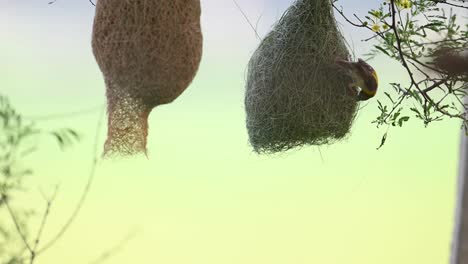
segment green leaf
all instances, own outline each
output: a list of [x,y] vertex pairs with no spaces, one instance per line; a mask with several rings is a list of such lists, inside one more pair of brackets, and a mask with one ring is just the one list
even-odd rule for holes
[[381,18],[383,16],[383,12],[379,10],[372,10],[368,11],[368,13],[369,14],[374,17],[377,18]]
[[388,92],[384,92],[384,93],[394,105],[394,102],[395,104],[394,100],[393,100]]
[[381,141],[381,142],[379,146],[378,148],[377,146],[377,150],[378,150],[385,144],[387,137],[387,132],[382,136]]
[[410,108],[410,110],[416,113],[416,117],[420,117],[419,118],[422,116],[418,109],[416,108]]
[[377,45],[374,46],[374,47],[383,53],[390,57],[391,57],[391,55],[388,51],[381,47]]
[[410,118],[409,116],[405,116],[401,117],[398,121],[398,124],[401,128],[403,124],[403,123],[408,121]]
[[67,132],[76,140],[78,141],[81,140],[81,137],[75,130],[68,128],[64,130],[66,130],[66,132]]
[[49,133],[53,136],[54,136],[58,143],[60,148],[63,149],[65,146],[65,141],[60,133],[56,132],[55,133],[54,131]]

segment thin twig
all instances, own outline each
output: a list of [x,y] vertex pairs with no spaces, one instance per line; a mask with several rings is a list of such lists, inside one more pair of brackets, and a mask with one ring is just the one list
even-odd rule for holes
[[90,264],[98,264],[103,262],[107,260],[113,256],[118,252],[121,251],[124,246],[129,243],[129,241],[133,239],[136,235],[137,233],[136,231],[132,231],[127,234],[122,240],[113,247],[103,253],[93,261],[90,262]]
[[240,6],[237,2],[236,0],[232,0],[236,6],[237,8],[241,13],[255,33],[258,39],[261,40],[261,38],[258,33],[256,29],[253,25],[250,20]]
[[445,39],[437,41],[421,42],[418,43],[421,45],[432,45],[444,43],[450,42],[465,41],[466,41],[466,38],[465,38],[459,37],[461,38],[449,39]]
[[34,244],[33,249],[31,253],[30,260],[30,264],[34,264],[33,263],[36,257],[36,252],[40,242],[45,225],[47,221],[47,219],[50,213],[50,209],[52,205],[52,203],[55,199],[57,195],[58,189],[58,185],[57,185],[52,196],[49,198],[45,197],[45,196],[41,190],[41,193],[46,202],[46,208],[42,218],[41,223],[39,228],[35,239],[34,240]]
[[430,77],[426,72],[416,65],[413,61],[409,61],[409,62],[415,69],[426,77],[426,81],[428,79],[430,79]]
[[468,6],[460,5],[448,2],[449,1],[443,0],[430,0],[436,3],[444,4],[455,7],[461,8],[468,9]]
[[356,27],[362,27],[370,29],[370,27],[369,27],[363,23],[359,24],[356,23],[352,21],[346,16],[342,10],[338,9],[334,3],[332,3],[332,7],[345,19],[348,23]]
[[98,147],[99,135],[101,128],[105,111],[104,107],[99,118],[96,130],[95,138],[94,139],[93,158],[89,175],[88,180],[85,187],[81,197],[74,211],[68,220],[65,224],[55,236],[44,246],[36,252],[36,256],[42,253],[48,249],[58,241],[64,234],[69,228],[76,218],[82,207],[86,199],[95,176],[98,160]]
[[0,191],[1,193],[1,197],[4,205],[5,205],[14,224],[17,232],[21,238],[25,246],[29,252],[29,253],[34,254],[34,252],[32,248],[28,242],[26,236],[22,230],[21,229],[19,221],[12,209],[9,202],[7,195],[3,189],[3,187]]
[[399,102],[394,103],[394,104],[391,111],[388,113],[383,121],[386,122],[391,116],[395,111],[396,110],[399,108],[403,101],[408,95],[409,97],[409,93],[405,94],[401,96],[400,97],[398,101]]
[[94,113],[104,107],[103,105],[98,105],[100,106],[95,106],[93,107],[80,110],[74,111],[58,114],[37,115],[33,115],[29,116],[28,115],[24,116],[24,120],[25,119],[36,121],[46,121],[60,119],[68,118],[72,118],[90,114]]
[[[57,2],[57,0],[53,0],[48,3],[49,4],[55,4],[53,3]],[[96,4],[91,0],[87,0],[94,6],[96,6]]]

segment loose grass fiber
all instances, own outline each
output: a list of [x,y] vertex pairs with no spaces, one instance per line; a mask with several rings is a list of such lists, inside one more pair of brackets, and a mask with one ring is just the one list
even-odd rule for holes
[[202,53],[202,36],[200,24],[201,9],[199,0],[98,0],[96,6],[96,12],[93,29],[92,47],[97,62],[105,78],[108,107],[108,134],[104,149],[105,155],[118,154],[129,155],[141,153],[146,153],[147,119],[150,112],[156,106],[169,103],[176,99],[190,84],[198,69]]
[[285,13],[272,30],[261,42],[249,61],[246,86],[245,105],[247,118],[246,123],[251,144],[257,153],[275,153],[306,145],[315,145],[330,144],[344,138],[348,133],[357,111],[357,100],[347,91],[347,85],[352,81],[350,75],[334,63],[336,58],[349,58],[350,55],[343,37],[337,28],[330,0],[297,0]]

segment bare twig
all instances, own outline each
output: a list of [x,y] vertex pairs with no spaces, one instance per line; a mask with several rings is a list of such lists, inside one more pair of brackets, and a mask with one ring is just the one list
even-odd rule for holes
[[1,194],[0,195],[4,205],[5,205],[10,216],[15,226],[16,230],[18,234],[21,238],[25,246],[29,252],[29,253],[34,254],[33,248],[31,246],[27,240],[25,233],[21,230],[20,224],[18,219],[16,215],[13,211],[10,205],[8,197],[3,188],[0,189]]
[[103,253],[93,261],[90,262],[90,264],[99,264],[107,260],[117,253],[118,252],[120,252],[125,245],[136,236],[137,232],[136,231],[132,231],[127,234],[122,240],[113,247]]
[[[461,8],[468,9],[468,6],[456,4],[449,2],[445,0],[430,0],[433,2],[437,3],[444,4],[455,7]],[[460,1],[464,3],[466,2],[462,1]]]
[[72,118],[90,114],[92,114],[101,109],[105,106],[102,105],[84,109],[65,113],[57,114],[37,115],[33,115],[29,116],[27,115],[23,117],[26,119],[36,121],[46,121],[60,119],[68,118]]
[[451,42],[466,41],[466,38],[456,38],[454,39],[445,39],[437,41],[420,42],[419,44],[422,45],[432,45],[444,43]]
[[[53,3],[57,2],[57,0],[53,0],[51,1],[47,4],[55,4]],[[91,0],[87,0],[94,6],[96,6],[94,2]]]
[[36,236],[34,240],[34,244],[30,257],[30,264],[34,264],[33,263],[36,257],[36,252],[40,242],[45,225],[47,221],[47,219],[50,213],[50,209],[52,205],[52,203],[55,199],[58,191],[58,185],[57,185],[54,191],[54,192],[50,198],[48,198],[44,195],[42,191],[41,192],[42,195],[46,202],[46,208],[42,218],[41,223]]
[[236,6],[237,8],[241,13],[255,33],[257,38],[260,40],[262,39],[259,35],[256,29],[250,21],[250,20],[247,16],[243,10],[237,2],[236,0],[232,0]]
[[85,187],[81,197],[71,216],[70,216],[68,220],[56,235],[44,246],[37,251],[36,254],[37,255],[44,252],[57,242],[64,234],[69,228],[76,218],[82,207],[86,199],[95,176],[98,160],[98,145],[99,135],[101,128],[105,111],[104,107],[99,117],[98,124],[96,130],[95,138],[94,139],[93,158],[89,175],[88,180]]
[[428,87],[421,91],[422,93],[426,94],[432,90],[439,87],[444,84],[449,80],[445,79],[442,79],[442,80],[435,82],[434,83],[434,84]]
[[[363,23],[359,24],[356,23],[352,21],[346,16],[342,10],[338,9],[334,3],[332,3],[332,7],[345,19],[348,23],[356,27],[361,27],[371,29],[370,27]],[[355,13],[354,16],[356,17]]]

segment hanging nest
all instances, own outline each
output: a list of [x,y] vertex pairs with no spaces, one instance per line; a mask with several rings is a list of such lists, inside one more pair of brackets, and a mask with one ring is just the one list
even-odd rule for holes
[[350,55],[343,37],[337,28],[330,0],[298,0],[289,8],[267,36],[263,40],[249,61],[246,86],[245,105],[247,117],[246,123],[251,144],[257,153],[275,153],[306,145],[316,145],[329,144],[344,138],[349,131],[357,111],[357,99],[349,93],[347,86],[352,80],[348,73],[333,62],[338,58],[349,59]]
[[118,154],[127,155],[146,153],[147,123],[148,115],[154,107],[172,102],[189,86],[198,69],[202,53],[202,36],[200,24],[201,9],[199,0],[134,0],[130,1],[116,0],[98,0],[96,6],[96,12],[94,22],[92,40],[93,53],[105,79],[108,108],[108,134],[104,149],[105,155]]
[[468,78],[468,47],[453,48],[447,47],[442,46],[435,49],[432,55],[433,60],[431,63],[438,69],[445,73],[451,77],[462,77],[463,75]]

